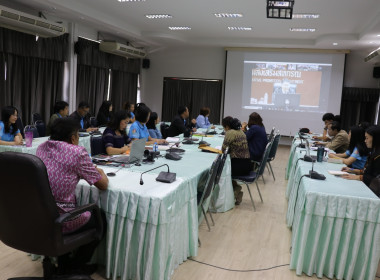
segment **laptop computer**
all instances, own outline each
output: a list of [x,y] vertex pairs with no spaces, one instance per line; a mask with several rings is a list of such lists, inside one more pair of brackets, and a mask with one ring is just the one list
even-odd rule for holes
[[115,156],[110,159],[111,162],[122,163],[135,163],[141,161],[144,155],[146,140],[146,138],[141,138],[143,139],[138,139],[133,141],[131,146],[131,150],[129,155],[127,155]]

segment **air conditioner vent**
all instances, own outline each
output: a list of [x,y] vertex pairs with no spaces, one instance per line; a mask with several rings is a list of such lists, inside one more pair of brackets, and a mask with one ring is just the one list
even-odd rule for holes
[[146,52],[144,52],[144,50],[121,44],[117,42],[101,42],[98,48],[102,51],[110,53],[117,55],[134,58],[143,58],[146,56]]
[[0,26],[11,29],[30,34],[35,35],[42,37],[53,37],[63,35],[65,32],[65,27],[53,22],[34,16],[15,10],[9,8],[4,6],[0,6]]

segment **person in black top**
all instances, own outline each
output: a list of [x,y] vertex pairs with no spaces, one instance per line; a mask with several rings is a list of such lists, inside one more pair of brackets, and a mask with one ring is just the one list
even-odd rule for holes
[[71,114],[70,117],[77,121],[80,125],[80,132],[89,132],[98,130],[98,128],[90,127],[91,126],[90,122],[89,109],[89,104],[86,102],[83,101],[79,103],[78,108],[78,109]]
[[[347,174],[342,176],[343,178],[351,180],[360,180],[364,182],[367,186],[371,186],[371,181],[380,174],[380,126],[375,125],[368,128],[365,134],[365,142],[367,147],[370,151],[370,156],[369,156],[364,170],[354,169],[347,167],[343,167],[342,170],[354,174]],[[375,191],[375,193],[379,196],[380,193]]]
[[189,116],[189,111],[187,107],[185,106],[180,106],[178,109],[178,115],[175,116],[168,130],[168,136],[170,137],[174,137],[179,135],[183,133],[185,137],[189,136],[191,131],[195,132],[196,130],[195,126],[196,124],[196,120],[192,118],[191,122],[187,120]]
[[97,117],[97,125],[100,126],[105,126],[111,121],[112,117],[112,102],[109,100],[104,100],[98,112]]

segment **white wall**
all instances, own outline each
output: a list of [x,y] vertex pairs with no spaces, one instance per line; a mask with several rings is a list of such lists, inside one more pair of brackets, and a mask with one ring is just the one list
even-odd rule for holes
[[165,77],[197,78],[208,79],[220,79],[224,80],[225,62],[225,52],[223,48],[207,47],[202,48],[198,47],[178,47],[159,51],[149,55],[150,63],[150,69],[142,69],[141,74],[141,101],[147,104],[151,110],[157,112],[160,117],[162,109],[163,79]]
[[347,87],[372,88],[378,88],[380,79],[373,78],[373,73],[374,63],[370,61],[368,62],[364,62],[364,57],[368,56],[368,52],[358,51],[353,51],[346,56],[346,64],[345,71],[344,86]]

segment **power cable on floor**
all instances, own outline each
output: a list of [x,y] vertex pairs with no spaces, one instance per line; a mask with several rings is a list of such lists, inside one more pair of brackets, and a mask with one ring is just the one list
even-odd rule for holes
[[289,266],[291,264],[287,264],[279,265],[267,268],[258,269],[242,270],[230,269],[221,267],[214,265],[199,261],[195,260],[190,258],[189,260],[202,264],[213,267],[215,268],[224,270],[234,272],[253,272],[264,271],[273,269],[285,266]]

